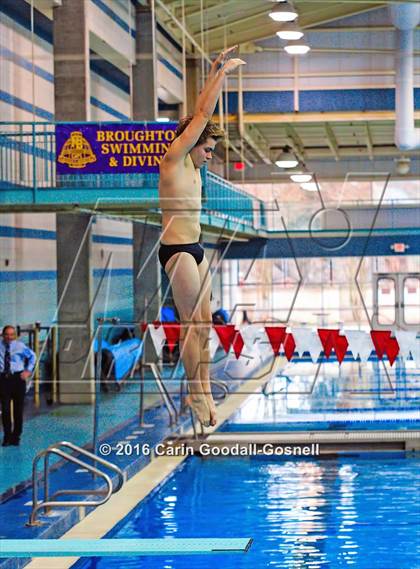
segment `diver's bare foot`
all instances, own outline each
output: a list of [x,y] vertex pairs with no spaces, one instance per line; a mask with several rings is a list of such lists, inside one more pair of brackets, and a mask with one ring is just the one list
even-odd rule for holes
[[212,395],[207,395],[207,403],[209,407],[210,411],[210,425],[214,427],[217,423],[217,411],[216,406],[212,397]]
[[205,427],[209,427],[211,424],[211,414],[208,403],[207,398],[203,395],[194,395],[188,394],[185,400],[187,405],[189,405],[200,421]]

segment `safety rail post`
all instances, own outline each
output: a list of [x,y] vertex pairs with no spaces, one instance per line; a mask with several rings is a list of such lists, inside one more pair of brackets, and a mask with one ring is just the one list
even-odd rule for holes
[[99,411],[99,404],[100,388],[102,372],[102,337],[104,318],[97,318],[98,327],[97,332],[97,341],[96,360],[94,384],[94,390],[95,396],[94,400],[93,423],[93,428],[92,443],[93,453],[97,454],[98,446],[98,433]]
[[40,352],[39,339],[41,322],[35,322],[33,333],[33,345],[36,358],[36,361],[33,375],[34,381],[34,401],[35,407],[39,408],[40,404],[40,364],[39,360]]
[[[148,305],[147,300],[147,296],[145,296],[144,301],[143,320],[140,324],[140,328],[141,334],[142,345],[140,373],[140,388],[139,392],[140,396],[139,405],[139,426],[143,429],[155,427],[153,423],[145,423],[144,418],[144,398],[145,394],[144,389],[145,376],[144,371],[146,365],[148,365],[145,360],[146,356],[146,348],[145,343],[146,341],[148,328],[147,327],[147,311]],[[143,323],[145,327],[143,331],[143,329]]]
[[32,121],[32,175],[33,181],[32,179],[33,185],[33,203],[36,204],[37,202],[37,187],[36,156],[36,123]]
[[147,332],[147,318],[146,314],[147,310],[147,297],[144,297],[144,303],[143,318],[144,320],[145,328],[143,331],[143,321],[140,325],[141,337],[142,345],[140,377],[140,386],[139,415],[139,423],[140,427],[143,427],[144,419],[144,379],[145,351],[145,340]]
[[179,415],[174,402],[171,396],[165,386],[160,375],[158,365],[154,363],[149,364],[153,374],[161,396],[164,403],[167,409],[169,415],[170,421],[170,425],[177,424]]
[[103,327],[106,322],[109,322],[113,325],[117,324],[121,321],[118,317],[106,318],[100,317],[96,319],[98,323],[97,342],[97,350],[95,372],[95,391],[93,419],[93,427],[92,446],[94,454],[97,454],[98,449],[99,427],[99,404],[101,384],[102,374],[102,361]]
[[[145,360],[144,362],[145,346],[145,340],[147,328],[143,330],[143,323],[140,323],[140,336],[142,343],[142,350],[140,364],[140,386],[139,393],[140,397],[139,402],[139,424],[142,428],[144,424],[144,373]],[[148,326],[145,322],[144,326]]]
[[58,369],[57,334],[57,326],[53,325],[51,329],[51,379],[52,383],[51,390],[51,395],[52,403],[57,403],[58,395]]
[[[45,453],[44,458],[44,502],[48,502],[49,490],[49,480],[48,476],[49,468],[49,459],[50,453]],[[49,506],[45,506],[45,513],[49,512],[51,508]]]

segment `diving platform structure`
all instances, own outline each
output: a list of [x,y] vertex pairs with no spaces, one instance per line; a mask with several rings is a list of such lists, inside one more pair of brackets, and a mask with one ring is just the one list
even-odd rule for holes
[[[380,203],[369,202],[329,209],[324,206],[322,196],[302,214],[301,208],[295,214],[279,201],[262,200],[215,174],[206,171],[203,181],[201,224],[203,233],[217,236],[225,259],[355,256],[407,254],[414,255],[420,252],[418,220],[420,214],[418,205],[401,201]],[[58,175],[56,165],[56,127],[60,122],[2,122],[0,126],[0,213],[48,212],[55,213],[85,213],[160,225],[161,219],[158,196],[158,173],[102,174],[74,174]],[[404,251],[394,249],[394,244],[403,244]]]
[[0,540],[0,556],[8,558],[61,557],[107,557],[181,555],[228,554],[247,553],[252,543],[252,538],[218,538],[134,539],[127,539],[30,539]]

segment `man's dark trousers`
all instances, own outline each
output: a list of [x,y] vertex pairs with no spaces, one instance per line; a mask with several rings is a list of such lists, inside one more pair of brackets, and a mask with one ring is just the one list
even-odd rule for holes
[[[26,381],[20,377],[21,372],[8,374],[0,373],[0,395],[3,427],[5,440],[9,441],[14,440],[19,440],[22,432],[24,402],[26,391]],[[13,429],[12,428],[11,405],[13,401]]]

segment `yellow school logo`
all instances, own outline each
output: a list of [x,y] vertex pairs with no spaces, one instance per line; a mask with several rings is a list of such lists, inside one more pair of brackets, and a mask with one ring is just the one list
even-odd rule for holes
[[63,164],[67,164],[71,168],[83,168],[88,164],[96,161],[97,159],[89,143],[80,131],[73,131],[65,142],[58,158],[58,161]]

